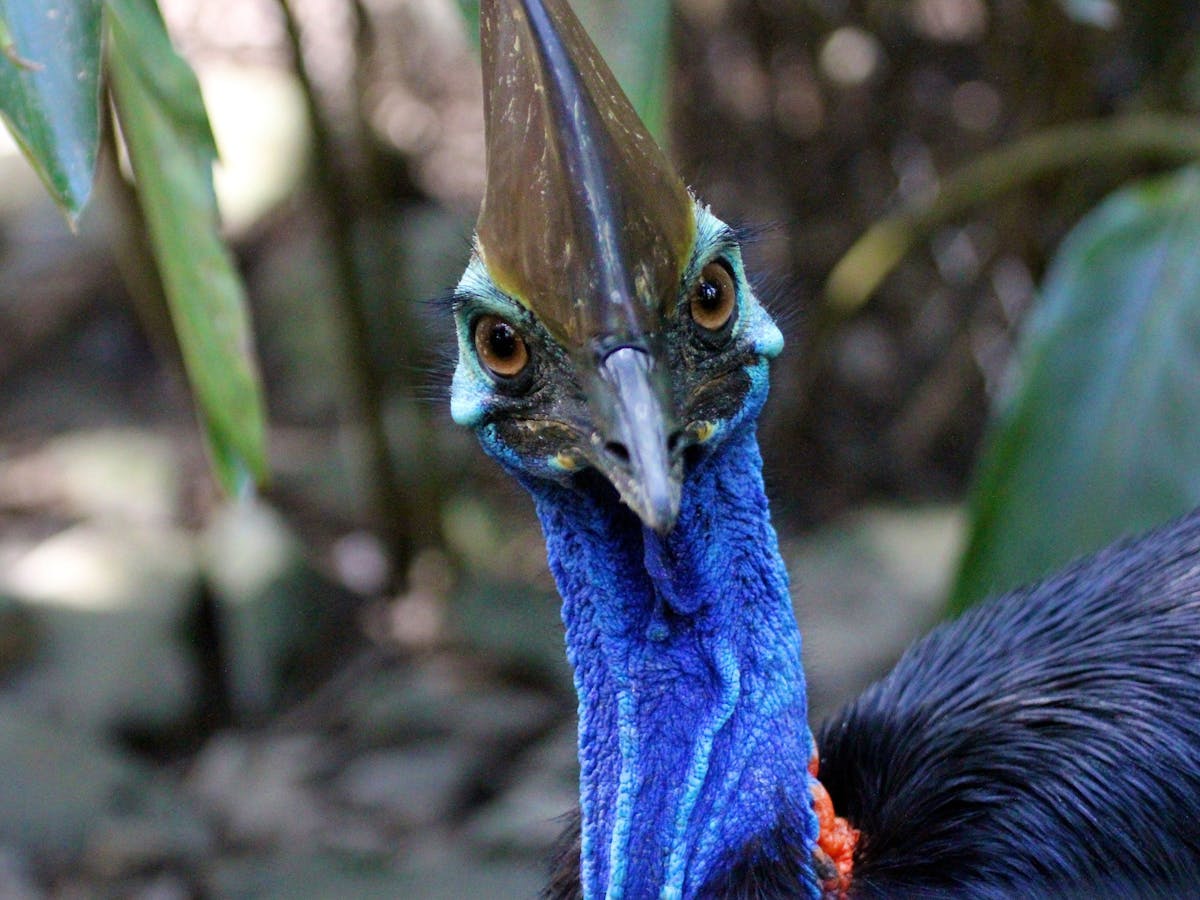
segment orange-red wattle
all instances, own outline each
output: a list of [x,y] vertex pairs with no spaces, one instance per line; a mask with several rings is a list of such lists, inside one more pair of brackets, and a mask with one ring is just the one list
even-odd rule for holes
[[858,829],[853,828],[845,818],[836,815],[831,797],[817,778],[820,769],[815,753],[810,759],[809,770],[813,778],[810,784],[812,803],[818,822],[817,848],[828,860],[837,874],[826,879],[822,884],[823,898],[842,900],[848,896],[852,878],[854,852],[860,835]]

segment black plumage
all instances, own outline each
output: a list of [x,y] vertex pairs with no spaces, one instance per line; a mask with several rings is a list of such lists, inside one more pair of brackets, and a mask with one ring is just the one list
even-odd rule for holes
[[1185,887],[1200,894],[1200,628],[1200,513],[1195,513],[1145,537],[1114,545],[1037,584],[982,604],[909,648],[892,672],[820,729],[821,778],[839,811],[863,832],[855,858],[854,896],[1087,896],[1092,889],[1110,896],[1171,896]]

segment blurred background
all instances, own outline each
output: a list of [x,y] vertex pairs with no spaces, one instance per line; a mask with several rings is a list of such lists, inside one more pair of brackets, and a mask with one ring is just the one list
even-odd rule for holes
[[[0,135],[0,897],[532,897],[560,815],[575,804],[574,701],[551,579],[530,503],[448,419],[451,325],[431,300],[451,290],[466,260],[483,178],[482,101],[471,7],[442,0],[159,0],[174,42],[198,73],[223,159],[215,177],[222,214],[248,288],[269,409],[271,481],[256,499],[230,505],[215,487],[161,296],[114,157],[102,158],[99,194],[73,235],[12,142]],[[941,617],[964,540],[963,497],[1022,322],[1056,245],[1084,213],[1148,162],[1073,166],[935,225],[867,302],[836,306],[824,289],[830,270],[872,223],[922,197],[979,154],[1052,125],[1151,110],[1193,114],[1200,108],[1200,12],[1184,0],[686,0],[667,4],[575,0],[574,4],[668,144],[686,180],[723,218],[755,229],[749,262],[788,339],[762,429],[767,476],[805,636],[814,723],[886,669],[902,648]]]

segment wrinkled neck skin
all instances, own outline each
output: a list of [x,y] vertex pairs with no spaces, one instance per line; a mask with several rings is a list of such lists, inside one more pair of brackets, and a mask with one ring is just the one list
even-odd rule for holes
[[[734,865],[754,841],[767,855],[783,818],[810,848],[818,831],[809,803],[807,764],[811,752],[799,633],[763,488],[760,454],[751,422],[739,428],[688,473],[678,525],[664,538],[649,530],[599,481],[571,487],[527,479],[548,543],[550,565],[562,595],[567,647],[578,693],[582,823],[582,879],[586,898],[672,898],[696,895],[722,865]],[[816,885],[797,885],[797,896],[816,895]]]

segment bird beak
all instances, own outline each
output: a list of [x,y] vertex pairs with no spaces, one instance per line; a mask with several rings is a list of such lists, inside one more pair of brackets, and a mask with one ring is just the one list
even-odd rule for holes
[[669,533],[679,514],[682,476],[681,442],[672,414],[667,381],[655,365],[654,357],[643,349],[627,346],[608,352],[598,367],[599,378],[592,390],[591,404],[597,425],[593,462],[616,489],[623,500],[649,528],[660,534]]

